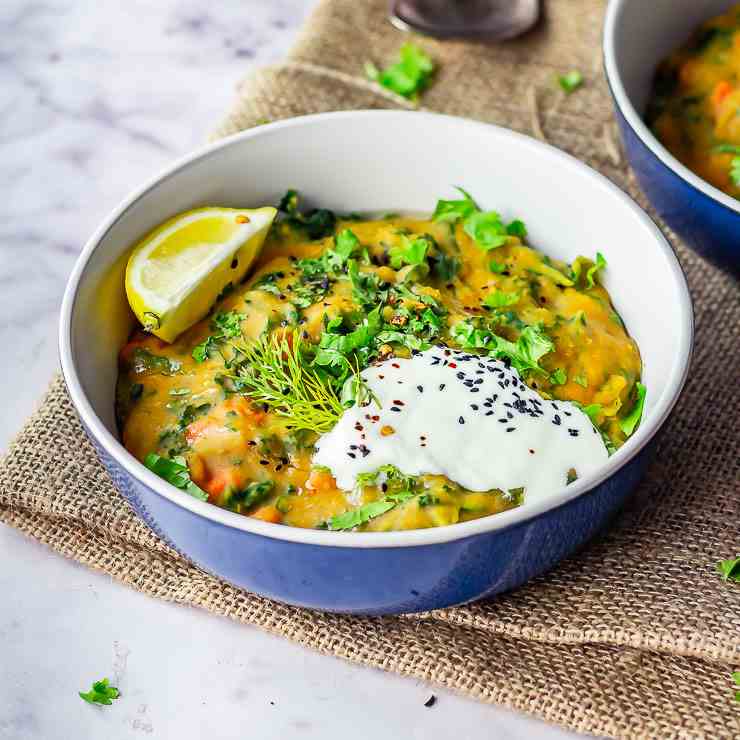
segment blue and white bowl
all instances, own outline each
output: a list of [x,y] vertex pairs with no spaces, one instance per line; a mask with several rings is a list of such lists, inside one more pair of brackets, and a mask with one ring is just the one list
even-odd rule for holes
[[740,274],[740,201],[716,188],[687,168],[662,145],[644,122],[643,117],[649,98],[655,71],[661,61],[687,40],[693,30],[704,21],[727,10],[735,3],[730,0],[693,0],[682,2],[674,0],[610,0],[605,19],[603,46],[605,70],[628,159],[644,192],[663,219],[687,244],[704,257],[735,274]]
[[[508,590],[549,569],[598,531],[637,485],[654,438],[678,398],[687,373],[693,336],[692,309],[685,279],[668,243],[647,215],[616,186],[575,159],[547,145],[511,131],[468,120],[420,112],[362,111],[316,115],[262,126],[217,143],[183,159],[127,198],[104,222],[85,247],[70,277],[61,312],[60,347],[63,372],[74,406],[117,487],[151,528],[196,564],[236,585],[271,598],[315,609],[368,614],[386,614],[425,610],[459,604]],[[496,208],[507,221],[517,216],[526,220],[532,244],[565,261],[600,250],[609,261],[604,282],[642,353],[648,394],[644,420],[635,434],[599,471],[553,493],[549,499],[478,520],[433,529],[383,533],[332,532],[294,528],[258,521],[196,500],[153,474],[122,446],[115,427],[114,402],[118,351],[135,323],[124,294],[124,268],[129,247],[146,232],[177,212],[209,204],[246,207],[275,203],[288,187],[296,188],[317,204],[340,211],[431,211],[439,197],[450,196],[453,183],[465,186],[485,208]]]

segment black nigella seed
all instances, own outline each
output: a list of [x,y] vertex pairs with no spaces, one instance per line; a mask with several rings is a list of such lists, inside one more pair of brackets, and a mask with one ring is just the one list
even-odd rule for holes
[[485,412],[485,416],[491,416],[494,412],[492,410]]
[[577,429],[573,429],[569,428],[568,431],[569,435],[573,437],[577,437],[579,433]]
[[387,492],[388,488],[388,487],[387,483],[382,483],[381,488],[381,489],[383,492]]
[[444,390],[446,384],[443,383],[439,385],[439,389],[440,391]]
[[476,393],[480,391],[481,390],[477,387],[472,387],[474,388],[470,388],[470,392]]
[[458,372],[457,374],[456,372],[456,377],[461,380],[465,378],[465,373],[463,372]]
[[564,410],[564,414],[569,417],[572,416],[571,412],[565,411]]
[[480,385],[483,383],[483,379],[479,378],[474,381],[475,386],[476,385]]
[[508,421],[508,419],[506,418],[500,418],[497,420],[501,423],[507,423]]
[[399,412],[402,410],[396,406],[392,406],[391,405],[390,410],[395,412]]
[[349,452],[348,451],[348,456],[353,459],[356,459],[356,457],[355,453]]
[[513,418],[513,414],[512,413],[507,411],[507,417],[508,419],[512,419]]
[[465,424],[465,420],[463,416],[460,416],[458,419],[459,424]]
[[417,388],[420,393],[424,392],[423,391],[423,386],[421,385],[417,385]]
[[352,450],[356,450],[357,449],[357,445],[350,445],[350,449]]
[[562,420],[561,421],[561,417],[557,414],[555,414],[555,415],[553,418],[553,423],[556,425],[560,425]]
[[264,459],[262,459],[261,461],[260,459],[260,464],[264,466],[269,465],[269,461]]
[[506,430],[506,432],[510,432],[515,431],[515,428],[513,427],[508,427]]
[[476,404],[471,404],[471,408],[474,410],[478,410],[479,408],[480,407]]

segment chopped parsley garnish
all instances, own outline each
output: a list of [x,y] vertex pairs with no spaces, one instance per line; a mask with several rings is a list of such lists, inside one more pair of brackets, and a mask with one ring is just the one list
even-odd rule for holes
[[389,251],[390,262],[392,267],[397,270],[404,265],[418,265],[424,263],[426,258],[427,253],[431,246],[430,240],[425,237],[417,237],[411,238],[402,234],[400,237],[400,245],[391,247]]
[[516,219],[508,224],[506,228],[507,234],[518,237],[522,242],[526,237],[528,232],[527,231],[526,226],[522,220]]
[[141,347],[137,347],[132,354],[131,366],[132,370],[135,374],[158,374],[168,376],[179,373],[181,369],[181,362],[162,356],[156,355],[146,348]]
[[573,377],[573,382],[585,388],[589,388],[589,384],[587,376],[585,372],[581,372]]
[[373,81],[401,96],[413,101],[417,100],[421,92],[427,87],[434,72],[434,64],[430,56],[414,43],[404,43],[400,49],[400,61],[382,70],[370,62],[365,63],[365,72],[368,78]]
[[584,78],[581,72],[577,70],[572,70],[564,75],[558,76],[557,81],[564,92],[569,95],[583,85]]
[[[733,680],[736,686],[740,688],[740,671],[736,671],[731,674]],[[740,702],[740,690],[735,690],[734,697],[737,702]]]
[[108,677],[93,683],[89,692],[78,692],[79,696],[85,701],[91,704],[106,705],[111,705],[113,700],[119,698],[120,692],[116,687],[110,686]]
[[638,381],[635,385],[636,398],[632,409],[628,415],[621,419],[619,423],[622,431],[627,437],[631,436],[635,429],[639,424],[642,417],[646,393],[646,387]]
[[292,227],[304,231],[310,239],[315,240],[331,235],[334,231],[336,223],[336,216],[332,211],[325,209],[312,209],[303,213],[298,210],[299,196],[296,190],[288,190],[278,205],[278,210],[282,216],[281,222],[286,223]]
[[562,368],[558,368],[550,374],[550,382],[554,385],[562,385],[566,384],[568,379],[566,371]]
[[495,260],[491,260],[489,264],[489,268],[492,272],[496,274],[500,274],[506,271],[507,267],[505,264],[496,262]]
[[735,186],[740,187],[740,145],[722,144],[714,147],[713,151],[719,153],[728,153],[736,155],[731,159],[729,174],[731,180]]
[[504,360],[508,359],[514,368],[521,373],[530,371],[543,373],[547,372],[539,365],[539,360],[546,354],[554,350],[554,345],[552,341],[539,326],[529,325],[524,328],[515,343],[495,334],[485,327],[477,327],[471,319],[459,323],[452,327],[452,334],[456,342],[464,349],[475,349],[486,350],[489,355]]
[[144,460],[144,464],[154,473],[176,487],[184,491],[194,497],[204,501],[208,500],[208,494],[192,482],[186,462],[184,458],[179,456],[172,459],[168,459],[154,453],[149,453]]
[[389,511],[398,505],[418,496],[419,480],[413,476],[406,475],[391,465],[383,465],[376,472],[357,475],[357,486],[360,488],[382,484],[384,488],[384,496],[378,500],[363,505],[358,508],[333,517],[326,522],[326,527],[331,531],[353,529]]
[[507,231],[498,213],[494,211],[489,211],[485,212],[477,211],[466,218],[463,225],[464,231],[482,248],[487,251],[493,249],[503,246],[507,241]]
[[203,362],[210,357],[212,353],[216,352],[219,348],[226,340],[235,338],[241,336],[241,323],[247,316],[236,311],[231,311],[227,312],[219,312],[211,319],[211,328],[215,331],[204,340],[193,348],[192,353],[192,358],[198,362]]
[[725,581],[732,580],[740,583],[740,554],[736,558],[724,560],[717,563],[715,567]]
[[500,215],[494,211],[481,211],[470,195],[463,188],[457,187],[464,198],[455,200],[438,200],[432,220],[451,222],[462,221],[464,231],[482,248],[487,251],[500,247],[507,243],[507,236],[516,236],[523,240],[527,233],[525,224],[520,220],[515,220],[506,225],[502,221]]
[[597,251],[595,261],[589,259],[581,256],[577,257],[572,264],[572,283],[582,290],[586,290],[595,287],[597,275],[601,270],[607,267],[607,262],[603,255]]
[[488,294],[483,301],[484,305],[495,309],[510,306],[515,304],[520,300],[521,296],[519,293],[511,292],[506,292],[498,290],[495,290]]

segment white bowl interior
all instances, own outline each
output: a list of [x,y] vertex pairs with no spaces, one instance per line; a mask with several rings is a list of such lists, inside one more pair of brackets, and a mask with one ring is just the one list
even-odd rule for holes
[[644,113],[649,98],[654,73],[659,62],[687,40],[695,28],[703,22],[726,11],[735,4],[737,0],[692,0],[678,3],[673,0],[618,0],[612,0],[619,8],[615,21],[613,40],[616,61],[626,93],[639,115]]
[[[648,393],[644,423],[633,439],[610,461],[611,466],[634,445],[641,446],[652,435],[651,422],[661,422],[674,402],[684,376],[691,342],[691,308],[683,276],[665,240],[649,218],[612,184],[572,158],[548,146],[509,131],[466,120],[421,113],[361,112],[307,117],[259,128],[186,160],[131,197],[89,242],[72,277],[62,316],[62,357],[67,381],[74,374],[94,412],[111,434],[115,435],[114,402],[118,351],[134,324],[123,291],[124,262],[131,245],[147,231],[179,211],[206,205],[250,207],[276,203],[287,188],[296,188],[313,203],[341,211],[432,210],[438,197],[452,197],[452,185],[462,185],[487,209],[497,209],[506,219],[521,218],[528,224],[530,243],[552,256],[567,260],[601,251],[609,261],[604,280],[618,310],[641,350]],[[65,320],[68,324],[71,353],[65,364]]]

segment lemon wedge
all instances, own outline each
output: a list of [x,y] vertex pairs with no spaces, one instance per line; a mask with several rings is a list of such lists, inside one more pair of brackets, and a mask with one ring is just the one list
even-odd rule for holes
[[235,284],[243,278],[259,253],[277,212],[275,208],[267,207],[251,210],[216,207],[205,207],[179,214],[153,230],[134,247],[127,264],[125,284],[129,304],[144,328],[165,341],[171,342],[207,314],[219,295],[229,283]]

